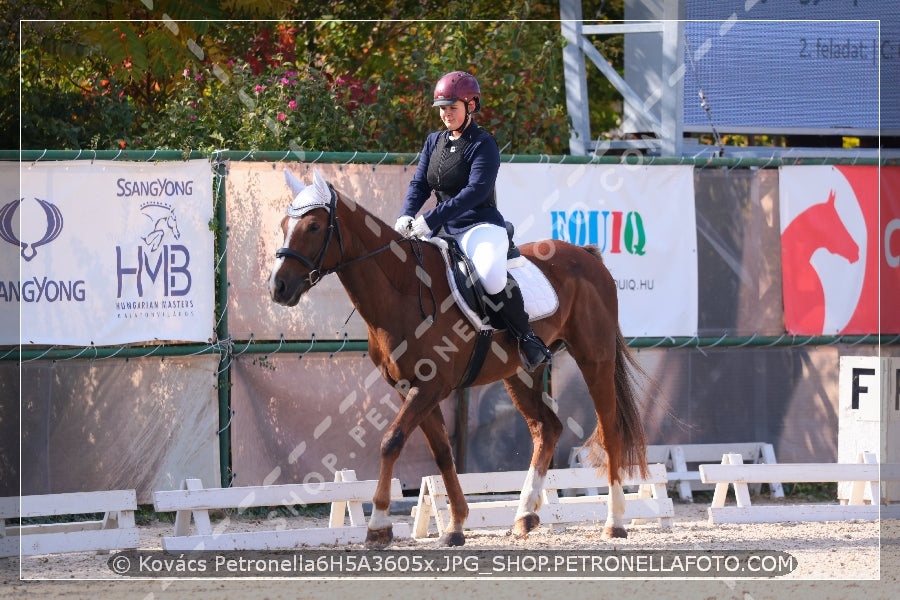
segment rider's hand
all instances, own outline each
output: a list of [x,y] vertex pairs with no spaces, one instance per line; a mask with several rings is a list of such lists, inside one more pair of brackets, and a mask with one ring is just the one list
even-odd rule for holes
[[394,226],[395,231],[405,236],[409,234],[413,221],[412,217],[404,215],[404,216],[399,217]]
[[432,229],[427,224],[424,217],[420,215],[414,220],[411,222],[409,236],[423,237],[429,233]]

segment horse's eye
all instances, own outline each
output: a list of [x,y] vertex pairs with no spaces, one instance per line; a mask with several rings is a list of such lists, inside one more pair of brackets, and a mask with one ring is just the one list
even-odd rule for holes
[[310,224],[309,229],[310,232],[315,232],[321,230],[321,226],[318,222],[314,222]]

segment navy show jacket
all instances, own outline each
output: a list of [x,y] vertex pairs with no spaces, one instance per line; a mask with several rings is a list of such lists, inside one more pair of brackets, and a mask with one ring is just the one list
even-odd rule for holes
[[[455,235],[481,223],[489,223],[504,227],[505,221],[493,201],[495,183],[500,164],[499,148],[492,135],[472,121],[461,135],[468,138],[463,157],[470,167],[468,183],[457,193],[434,208],[422,213],[427,225],[434,231],[442,226],[448,234]],[[410,183],[400,216],[414,217],[430,197],[433,191],[427,180],[428,166],[439,137],[451,133],[446,130],[430,133],[426,139],[416,171]]]

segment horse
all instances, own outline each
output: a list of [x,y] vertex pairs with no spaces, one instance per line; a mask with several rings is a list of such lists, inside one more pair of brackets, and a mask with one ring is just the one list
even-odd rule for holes
[[[449,440],[439,403],[455,389],[465,373],[476,335],[455,303],[443,301],[452,295],[439,248],[418,238],[405,238],[364,207],[333,188],[315,169],[311,186],[305,186],[285,169],[285,175],[295,196],[280,224],[285,238],[276,256],[269,282],[269,294],[275,303],[292,307],[326,275],[336,273],[368,330],[368,353],[386,381],[397,390],[403,402],[397,415],[385,432],[380,447],[380,467],[366,539],[367,547],[383,547],[393,540],[392,521],[388,518],[393,467],[410,435],[417,426],[422,429],[448,492],[450,522],[438,545],[459,547],[465,544],[464,525],[469,508],[459,483]],[[556,290],[560,305],[553,314],[531,323],[535,331],[555,353],[565,346],[583,374],[594,404],[598,423],[584,445],[588,452],[586,463],[605,470],[610,485],[608,512],[603,531],[604,538],[628,537],[624,524],[625,501],[622,478],[636,469],[646,477],[646,438],[636,397],[635,364],[619,328],[616,284],[596,247],[575,246],[555,239],[521,245],[520,252],[540,268]],[[563,426],[541,393],[544,365],[529,373],[522,369],[515,340],[500,330],[492,334],[492,347],[471,386],[502,380],[514,404],[526,420],[533,442],[533,452],[513,523],[513,534],[522,539],[540,524],[541,491]]]

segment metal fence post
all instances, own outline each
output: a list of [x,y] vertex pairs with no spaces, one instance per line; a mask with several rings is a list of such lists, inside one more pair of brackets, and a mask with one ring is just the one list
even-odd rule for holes
[[216,295],[217,319],[216,335],[219,342],[225,342],[221,351],[217,383],[219,423],[219,442],[221,483],[222,487],[229,487],[232,479],[231,446],[231,418],[230,393],[231,389],[230,368],[232,357],[232,347],[228,325],[227,311],[228,303],[227,254],[227,241],[228,235],[225,179],[227,172],[227,164],[226,159],[219,157],[213,160],[215,216]]

